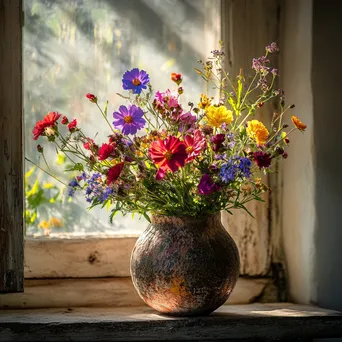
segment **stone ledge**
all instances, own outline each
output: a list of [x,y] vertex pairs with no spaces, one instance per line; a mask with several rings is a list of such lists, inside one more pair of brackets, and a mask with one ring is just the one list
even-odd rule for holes
[[223,306],[207,317],[177,318],[160,315],[146,307],[106,308],[83,308],[20,310],[0,310],[0,341],[7,341],[81,341],[159,341],[163,340],[176,341],[221,341],[248,340],[252,341],[291,340],[305,339],[306,342],[314,338],[325,338],[342,337],[342,313],[310,306],[295,305],[288,303],[279,303],[275,304],[256,304]]

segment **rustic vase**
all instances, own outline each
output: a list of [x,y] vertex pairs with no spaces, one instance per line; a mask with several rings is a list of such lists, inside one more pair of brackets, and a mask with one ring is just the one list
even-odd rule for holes
[[239,256],[236,244],[221,223],[220,213],[202,218],[160,216],[152,216],[151,223],[138,239],[132,252],[131,259],[131,272],[133,283],[138,293],[145,303],[161,313],[176,316],[189,316],[209,314],[219,307],[227,300],[235,285],[239,274]]

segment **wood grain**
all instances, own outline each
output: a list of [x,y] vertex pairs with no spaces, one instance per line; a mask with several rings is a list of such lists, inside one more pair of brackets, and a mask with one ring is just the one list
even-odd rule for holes
[[25,278],[79,278],[110,277],[125,277],[130,276],[130,272],[129,268],[131,251],[138,237],[112,237],[114,236],[96,237],[91,236],[82,238],[71,238],[55,239],[47,238],[37,239],[29,238],[25,239]]
[[13,311],[0,311],[0,341],[6,341],[109,341],[186,341],[280,341],[299,341],[303,339],[308,342],[314,338],[327,338],[342,337],[342,313],[308,306],[295,305],[286,303],[279,303],[271,305],[260,304],[223,306],[207,317],[200,317],[180,318],[163,316],[146,307],[116,308],[77,308]]
[[[143,305],[144,304],[138,295],[132,284],[131,278],[128,277],[124,278],[104,278],[82,279],[33,279],[25,280],[25,292],[21,293],[0,295],[0,309],[42,308],[57,307],[114,307]],[[236,286],[226,304],[247,304],[252,302],[262,294],[267,285],[273,282],[269,279],[251,279],[239,278]]]
[[22,43],[21,22],[21,0],[1,0],[0,5],[0,257],[0,292],[14,292],[23,291],[23,148],[22,127],[23,123],[22,112],[22,56],[21,47]]
[[[226,55],[225,66],[227,71],[234,77],[243,69],[243,74],[247,77],[252,73],[251,67],[252,59],[263,55],[265,46],[278,39],[279,25],[278,16],[280,8],[280,1],[276,0],[222,0],[222,32]],[[252,201],[246,206],[255,218],[250,217],[247,213],[240,210],[233,211],[233,215],[224,212],[222,216],[224,225],[237,243],[239,249],[241,260],[240,275],[257,276],[264,275],[270,270],[271,256],[271,239],[269,214],[270,206],[268,195],[263,198],[267,203]],[[257,118],[266,123],[270,121],[274,109],[273,104],[267,104],[257,110]],[[273,59],[273,65],[277,67],[278,62],[277,57]]]

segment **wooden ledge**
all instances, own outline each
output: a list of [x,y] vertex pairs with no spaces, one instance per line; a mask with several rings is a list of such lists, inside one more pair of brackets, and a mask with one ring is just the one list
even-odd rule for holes
[[261,341],[282,340],[295,340],[302,339],[309,341],[314,338],[325,338],[342,337],[342,313],[310,306],[297,305],[286,303],[276,304],[256,304],[223,306],[214,313],[206,317],[177,318],[160,315],[147,307],[105,308],[49,309],[23,310],[6,310],[0,311],[0,341],[38,341],[42,340],[47,341],[154,341],[168,340],[177,341],[191,340],[196,341],[216,341],[257,340]]

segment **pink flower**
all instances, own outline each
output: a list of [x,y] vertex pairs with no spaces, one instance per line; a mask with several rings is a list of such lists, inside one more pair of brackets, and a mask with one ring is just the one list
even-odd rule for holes
[[180,124],[179,129],[180,132],[187,131],[193,129],[197,119],[195,115],[193,115],[189,112],[188,112],[181,114],[179,117]]
[[178,101],[178,93],[174,92],[171,92],[169,89],[164,92],[157,91],[155,95],[155,98],[159,104],[170,109],[172,108],[176,108],[181,107]]
[[87,150],[91,150],[92,148],[96,146],[93,139],[89,138],[86,138],[86,142],[83,143],[83,147]]
[[188,155],[186,161],[186,163],[191,161],[195,159],[201,152],[202,151],[206,149],[207,145],[205,137],[203,136],[200,130],[196,130],[193,135],[187,135],[184,137],[184,141],[186,145],[186,151]]
[[204,174],[202,177],[198,186],[199,194],[204,195],[210,195],[215,192],[219,190],[221,188],[215,183],[214,183],[209,174]]
[[100,160],[104,160],[106,159],[113,153],[114,149],[114,148],[113,144],[109,144],[103,143],[99,150],[98,151],[98,159]]
[[108,170],[107,179],[107,184],[109,185],[118,179],[121,173],[124,166],[124,163],[122,162],[112,167]]
[[73,120],[69,123],[67,127],[68,127],[69,131],[71,131],[71,132],[75,130],[77,125],[77,120],[75,119]]

